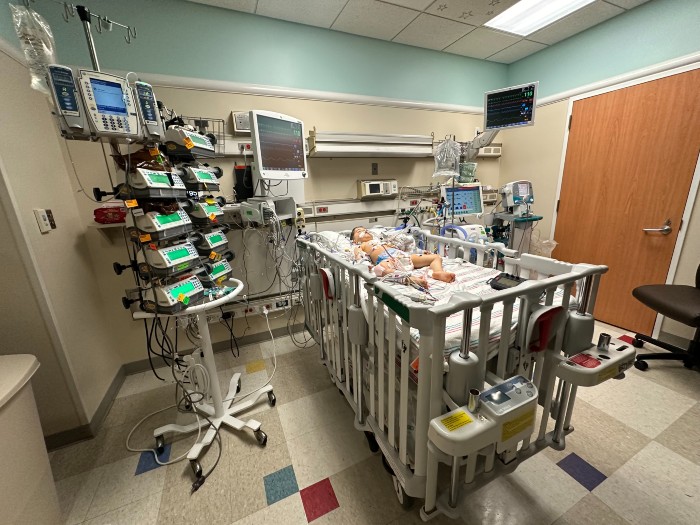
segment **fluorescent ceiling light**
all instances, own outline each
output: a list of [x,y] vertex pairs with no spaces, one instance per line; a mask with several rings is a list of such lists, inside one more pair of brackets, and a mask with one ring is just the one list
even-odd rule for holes
[[596,0],[522,0],[484,24],[485,26],[521,36],[526,36],[562,18],[591,3]]

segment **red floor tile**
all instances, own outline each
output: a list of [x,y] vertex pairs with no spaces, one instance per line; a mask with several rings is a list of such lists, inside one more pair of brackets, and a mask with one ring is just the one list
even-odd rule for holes
[[329,478],[323,480],[301,490],[300,494],[308,522],[311,522],[316,519],[339,507],[339,504]]

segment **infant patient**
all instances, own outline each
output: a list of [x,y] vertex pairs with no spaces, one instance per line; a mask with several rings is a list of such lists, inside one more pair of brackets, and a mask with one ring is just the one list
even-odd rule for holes
[[[419,254],[409,254],[399,249],[393,242],[376,239],[365,227],[355,227],[351,233],[351,241],[358,245],[354,249],[355,256],[358,257],[364,253],[368,254],[375,267],[374,271],[379,276],[400,272],[409,272],[415,269],[429,267],[432,271],[432,278],[449,283],[455,281],[455,274],[444,270],[441,257],[436,254],[427,253]],[[410,276],[410,281],[420,286],[427,288],[428,284],[426,279],[421,276]]]

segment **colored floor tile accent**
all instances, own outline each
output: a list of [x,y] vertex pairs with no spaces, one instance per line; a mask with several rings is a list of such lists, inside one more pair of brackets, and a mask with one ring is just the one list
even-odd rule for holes
[[301,490],[300,494],[308,522],[310,522],[330,512],[339,507],[339,504],[329,478],[323,480]]
[[618,339],[623,341],[626,343],[631,344],[634,342],[634,338],[633,336],[625,335],[621,335],[623,336],[619,336]]
[[590,491],[594,489],[606,479],[606,476],[580,457],[574,453],[571,453],[556,464],[560,467],[583,486]]
[[[157,463],[152,452],[148,451],[141,452],[141,455],[134,475],[139,475],[162,466]],[[157,458],[162,462],[166,462],[169,460],[171,449],[171,444],[166,444],[162,453]]]
[[246,364],[246,373],[250,374],[253,373],[258,372],[265,369],[266,365],[264,360],[256,360]]
[[294,471],[293,466],[290,465],[264,477],[264,483],[267,501],[267,504],[270,505],[287,497],[299,491],[298,485]]

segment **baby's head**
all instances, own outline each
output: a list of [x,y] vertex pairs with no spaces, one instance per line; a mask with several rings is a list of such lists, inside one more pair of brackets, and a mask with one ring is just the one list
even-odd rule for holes
[[364,227],[356,227],[351,231],[351,235],[350,237],[352,242],[357,243],[361,243],[371,241],[373,238],[372,234]]

